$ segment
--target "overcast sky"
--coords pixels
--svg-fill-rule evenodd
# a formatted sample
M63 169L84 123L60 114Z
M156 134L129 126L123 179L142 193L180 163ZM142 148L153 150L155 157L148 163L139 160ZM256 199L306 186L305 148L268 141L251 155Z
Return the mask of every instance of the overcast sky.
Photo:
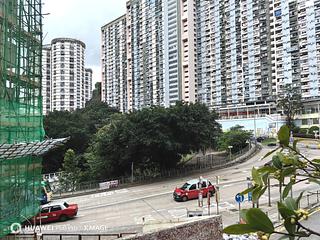
M100 58L100 35L101 27L107 23L126 13L126 0L43 0L43 13L45 14L49 13L49 15L45 15L43 20L44 28L43 26L44 44L50 43L53 38L64 37L75 38L83 41L86 45L86 67L89 67L93 69L94 78L94 82L101 81Z

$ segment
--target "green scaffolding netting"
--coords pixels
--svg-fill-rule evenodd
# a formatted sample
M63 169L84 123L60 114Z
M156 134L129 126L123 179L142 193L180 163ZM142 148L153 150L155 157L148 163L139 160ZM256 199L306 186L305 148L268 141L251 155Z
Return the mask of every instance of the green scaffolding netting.
M0 0L0 118L0 143L12 144L24 142L28 142L41 141L44 136L42 110L41 85L41 67L42 33L41 0ZM36 214L39 208L39 203L37 199L40 195L41 167L41 158L32 156L20 158L5 159L0 157L0 238L10 232L10 226L14 223L20 223Z

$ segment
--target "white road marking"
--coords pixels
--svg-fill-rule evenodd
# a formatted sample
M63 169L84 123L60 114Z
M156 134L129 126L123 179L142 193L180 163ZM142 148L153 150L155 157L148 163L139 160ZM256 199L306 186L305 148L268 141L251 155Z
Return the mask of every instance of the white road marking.
M187 215L187 209L185 208L183 209L174 209L168 210L168 212L173 218L177 218L186 217Z
M155 209L157 210L152 210L153 213L160 212L167 211L167 209Z
M225 188L233 186L233 184L229 184L221 186L221 188Z
M88 221L80 222L80 224L85 224L89 223L96 222L96 220L92 220Z

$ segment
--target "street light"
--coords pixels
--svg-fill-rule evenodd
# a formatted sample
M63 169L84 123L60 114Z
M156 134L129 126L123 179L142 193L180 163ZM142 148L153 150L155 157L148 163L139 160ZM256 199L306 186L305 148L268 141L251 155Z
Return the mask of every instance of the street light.
M231 162L231 155L232 157L231 149L234 147L229 145L228 147L229 151L229 155L230 159Z

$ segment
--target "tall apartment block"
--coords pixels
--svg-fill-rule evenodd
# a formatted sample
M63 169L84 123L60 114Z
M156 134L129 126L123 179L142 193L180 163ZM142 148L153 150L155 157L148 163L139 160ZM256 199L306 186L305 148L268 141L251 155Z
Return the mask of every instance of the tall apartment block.
M127 57L127 62L123 61L122 67L127 69L127 76L120 81L127 83L126 101L128 110L139 109L153 105L169 106L179 99L188 102L199 101L216 110L224 117L276 113L276 98L282 94L284 86L288 84L299 89L304 100L317 99L319 94L320 52L320 1L294 0L206 0L164 0L160 1L144 0L129 0L127 4L127 14L123 16L121 32L111 29L119 29L114 21L108 25L114 28L103 28L103 34L111 34L114 39L125 36L126 50L122 55ZM102 38L102 46L109 46L102 59L103 69L109 69L102 86L102 95L107 99L115 98L112 91L106 92L106 86L116 84L118 71L110 63L119 57L113 53L119 48L106 38Z
M44 45L42 49L42 99L43 111L43 115L47 115L50 111L51 107L51 89L52 85L51 78L51 46L50 44L48 45Z
M92 97L92 86L93 76L93 72L91 68L85 68L84 86L84 96L85 102L89 101Z
M127 53L126 20L126 16L124 15L112 22L102 27L102 49L101 53L102 57L102 101L106 102L111 106L117 108L123 112L125 112L128 110L127 95L128 94L127 89L128 85L127 80Z
M85 103L90 100L91 96L92 80L92 70L85 69L85 44L81 41L69 38L57 38L52 40L51 45L45 45L43 49L43 56L42 56L44 63L42 74L43 81L43 85L42 93L45 106L43 110L44 114L54 110L63 111L72 111L76 109L85 107Z

